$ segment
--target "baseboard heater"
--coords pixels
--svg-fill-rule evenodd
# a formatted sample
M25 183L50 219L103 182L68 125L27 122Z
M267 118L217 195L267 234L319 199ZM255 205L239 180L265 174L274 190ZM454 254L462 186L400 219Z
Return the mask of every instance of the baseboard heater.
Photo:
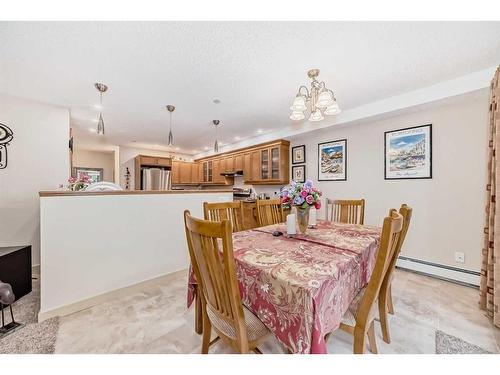
M478 287L480 282L480 272L474 271L448 266L402 256L399 256L396 266L403 269L409 270L414 272L465 285L474 287Z

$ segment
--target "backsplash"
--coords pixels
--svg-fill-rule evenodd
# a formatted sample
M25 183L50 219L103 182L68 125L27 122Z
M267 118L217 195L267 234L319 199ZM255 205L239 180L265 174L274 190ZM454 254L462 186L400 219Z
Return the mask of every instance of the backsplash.
M279 196L280 190L283 185L254 185L244 184L244 178L242 177L235 177L234 180L234 187L249 188L250 188L257 194L262 193L266 193L271 199L278 198Z

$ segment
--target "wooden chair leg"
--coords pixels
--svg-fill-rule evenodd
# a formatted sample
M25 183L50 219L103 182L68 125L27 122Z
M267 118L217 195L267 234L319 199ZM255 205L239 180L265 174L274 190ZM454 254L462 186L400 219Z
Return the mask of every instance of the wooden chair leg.
M203 308L203 313L202 311L203 317L203 338L202 345L201 354L208 354L209 346L210 348L211 328L211 324L207 314L206 313Z
M263 354L258 347L256 347L252 349L253 352L257 354Z
M386 296L380 295L378 304L379 310L379 320L381 325L381 329L383 337L384 342L389 343L391 341L389 332L388 315L387 316L388 305Z
M370 326L367 332L367 335L369 343L370 350L372 353L377 354L378 352L377 348L376 341L374 326L374 321L372 321Z
M356 354L363 354L365 353L366 343L366 337L367 337L365 329L358 326L354 329L354 340L353 353Z
M195 292L195 332L200 335L203 333L203 321L202 304L200 292L200 291L197 286Z
M394 315L394 307L392 297L392 284L390 284L388 288L387 297L387 305L388 305L387 309L390 314Z

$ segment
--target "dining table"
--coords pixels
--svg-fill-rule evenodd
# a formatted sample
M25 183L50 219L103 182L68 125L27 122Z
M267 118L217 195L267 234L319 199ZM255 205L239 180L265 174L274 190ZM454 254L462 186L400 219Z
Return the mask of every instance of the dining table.
M233 249L242 303L262 321L282 345L291 353L327 353L325 336L339 327L343 317L350 304L367 284L374 266L380 240L381 228L373 226L332 222L324 220L318 220L316 225L303 234L287 235L286 225L282 223L233 233ZM201 325L201 298L197 298L196 279L190 270L188 285L188 308L196 299L196 327L199 332ZM283 234L276 237L277 231Z

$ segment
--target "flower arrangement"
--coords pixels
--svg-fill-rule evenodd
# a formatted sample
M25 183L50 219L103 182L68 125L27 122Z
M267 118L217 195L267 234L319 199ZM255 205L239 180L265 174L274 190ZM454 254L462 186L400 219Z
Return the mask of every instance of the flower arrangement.
M81 174L77 177L79 178L74 177L70 177L68 180L68 189L72 191L78 191L85 190L89 185L93 183L93 180L86 174Z
M312 181L308 179L303 183L297 183L293 180L290 185L281 189L280 198L282 203L285 208L291 208L291 206L296 206L297 208L301 208L305 209L313 206L318 210L321 206L320 198L322 195L321 191L315 188Z

